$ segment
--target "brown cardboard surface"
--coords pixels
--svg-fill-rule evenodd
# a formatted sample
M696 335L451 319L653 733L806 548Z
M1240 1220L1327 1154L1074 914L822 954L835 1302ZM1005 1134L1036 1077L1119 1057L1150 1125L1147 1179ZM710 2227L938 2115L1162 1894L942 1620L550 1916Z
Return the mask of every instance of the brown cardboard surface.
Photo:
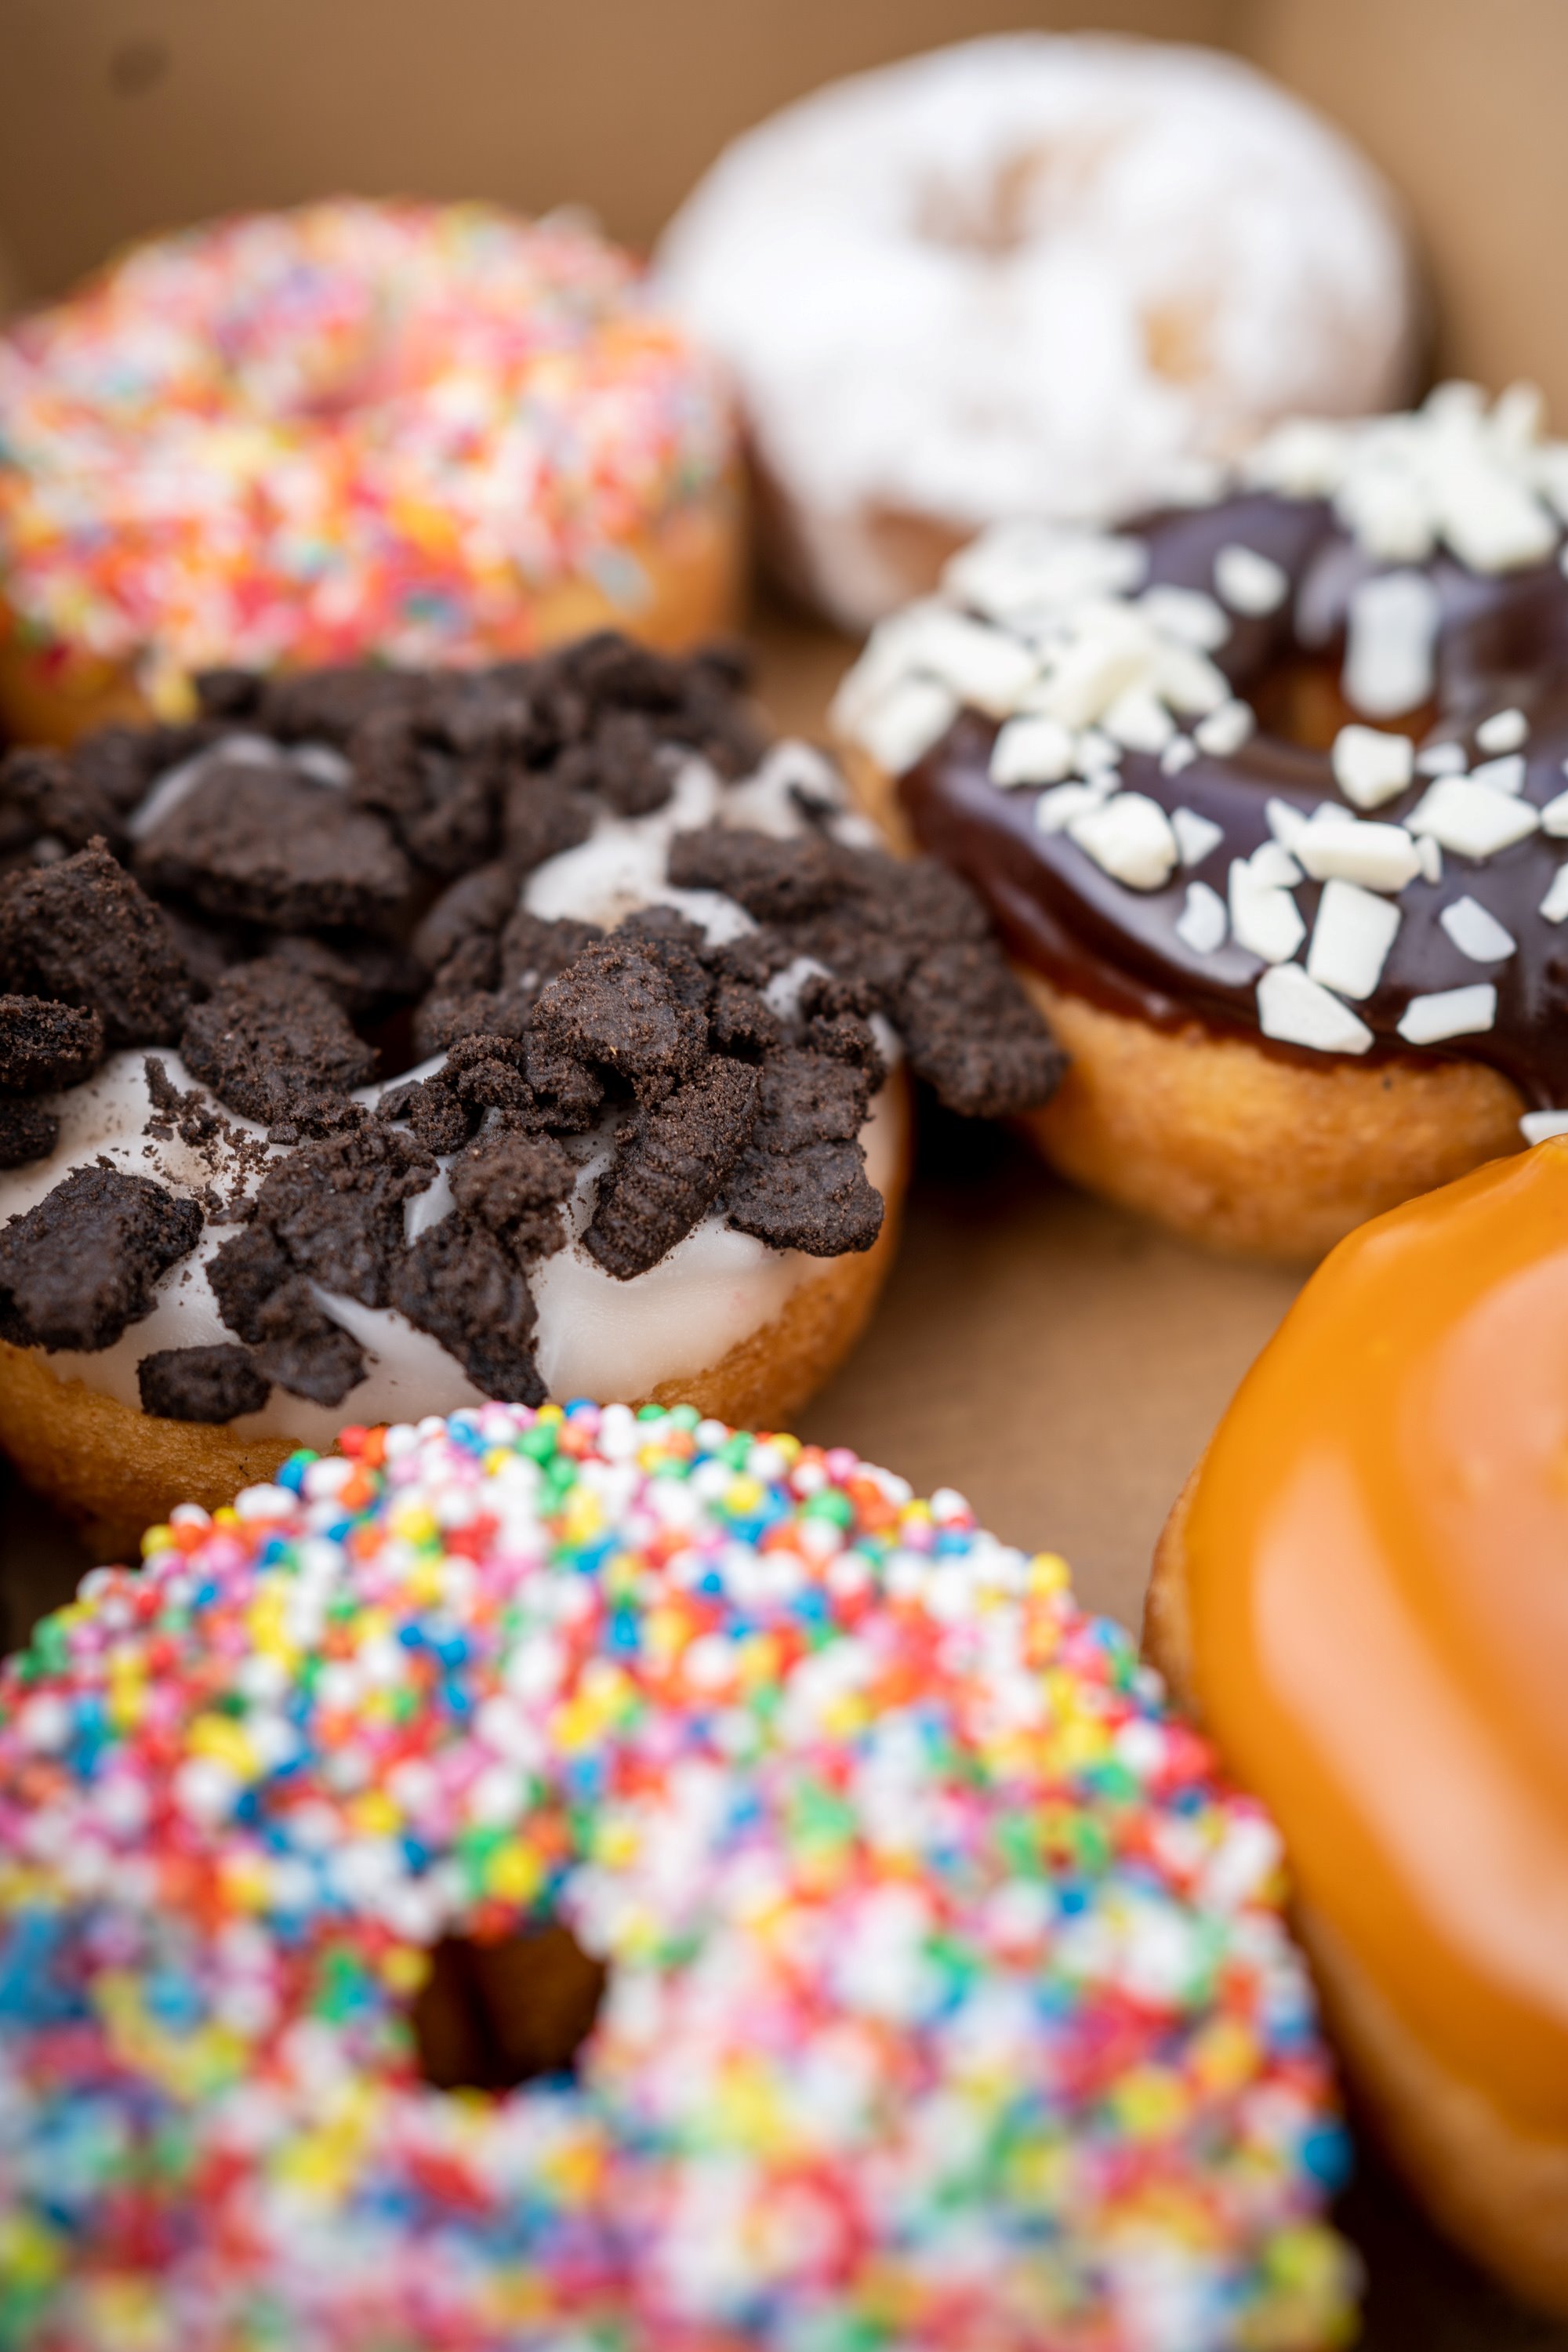
M532 212L568 201L592 205L612 233L646 245L723 142L742 127L827 79L981 29L1100 25L1173 37L1220 40L1233 14L1230 0L995 0L979 16L957 0L0 0L0 233L22 285L37 299L57 291L124 238L225 210L339 192L491 197Z
M1568 146L1562 131L1563 95L1568 88L1568 11L1556 0L1254 0L1236 20L1247 52L1351 130L1405 197L1434 269L1436 365L1496 386L1525 375L1546 392L1557 432L1568 430L1568 266L1561 228L1568 210Z

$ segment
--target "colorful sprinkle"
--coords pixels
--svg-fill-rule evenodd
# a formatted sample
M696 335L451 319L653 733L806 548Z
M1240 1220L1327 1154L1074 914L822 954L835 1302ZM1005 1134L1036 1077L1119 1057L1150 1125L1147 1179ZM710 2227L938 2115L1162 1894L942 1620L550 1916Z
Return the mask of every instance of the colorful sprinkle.
M172 709L188 673L216 665L321 664L378 656L410 665L518 656L535 649L532 594L584 573L605 583L631 614L647 590L628 542L711 488L731 461L731 432L717 372L646 305L632 259L565 216L528 224L487 207L337 203L230 220L132 249L64 305L29 319L0 343L0 577L26 635L104 661L142 663L144 690Z

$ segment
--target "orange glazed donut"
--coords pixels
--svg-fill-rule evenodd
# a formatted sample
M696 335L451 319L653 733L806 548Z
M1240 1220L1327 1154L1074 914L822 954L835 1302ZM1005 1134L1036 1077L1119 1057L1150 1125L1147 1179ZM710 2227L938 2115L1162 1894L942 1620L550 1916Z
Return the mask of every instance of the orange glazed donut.
M1066 1174L1209 1245L1290 1258L1319 1255L1358 1223L1568 1124L1568 584L1563 574L1568 445L1545 437L1537 398L1519 386L1489 407L1475 386L1448 384L1411 415L1283 425L1205 495L1106 535L1019 523L987 532L949 565L942 591L882 625L844 686L836 711L872 798L922 849L946 858L984 898L1071 1059L1068 1081L1029 1129Z
M733 619L739 557L731 421L716 369L644 300L631 258L564 216L529 223L486 207L332 203L225 221L131 250L60 307L25 320L0 342L0 717L18 739L64 740L116 719L188 717L189 676L211 666L296 667L384 658L412 666L511 657L607 625L679 649L723 629Z
M1244 1383L1169 1523L1158 1556L1145 1626L1148 1648L1237 1774L1270 1808L1287 1838L1303 1929L1341 2046L1394 2150L1443 2222L1505 2279L1568 2315L1568 1721L1562 1700L1568 1659L1563 1569L1568 1538L1568 1142L1555 1139L1393 1213L1343 1242L1315 1276Z

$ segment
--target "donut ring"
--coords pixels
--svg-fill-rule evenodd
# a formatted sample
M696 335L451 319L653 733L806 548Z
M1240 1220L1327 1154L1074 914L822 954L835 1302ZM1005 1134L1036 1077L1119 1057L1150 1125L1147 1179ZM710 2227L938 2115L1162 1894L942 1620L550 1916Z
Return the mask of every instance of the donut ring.
M734 370L756 466L767 541L787 576L843 625L860 630L934 584L943 561L982 527L1026 515L1096 523L1147 507L1202 463L1230 456L1282 416L1302 410L1345 415L1393 404L1411 391L1415 305L1402 228L1390 193L1346 142L1291 97L1238 61L1202 49L1102 37L1023 33L969 42L831 85L748 131L727 150L665 233L657 265L674 310Z
M1076 1610L1061 1561L1002 1547L950 1490L926 1501L847 1452L739 1434L692 1412L496 1407L344 1438L345 1460L301 1455L216 1517L186 1507L147 1537L142 1571L100 1570L0 1681L0 2075L8 2092L0 2225L26 2256L16 2352L110 2352L133 2315L148 2352L255 2342L267 2329L342 2352L489 2352L598 2332L635 2352L886 2340L932 2352L973 2346L1133 2352L1156 2341L1314 2352L1346 2328L1352 2266L1320 2216L1345 2155L1307 1983L1279 1916L1275 1836L1258 1808L1215 1783L1203 1744L1170 1717L1121 1629Z
M610 625L679 649L732 624L740 578L731 431L715 370L647 305L630 258L564 217L529 224L488 207L334 203L236 218L132 249L61 306L25 320L0 342L0 712L14 740L63 740L117 719L189 716L191 676L216 664L295 667L379 658L409 666L508 658Z
M980 890L1073 1060L1058 1102L1028 1123L1047 1156L1070 1175L1205 1244L1289 1258L1317 1255L1364 1218L1568 1122L1563 763L1568 749L1568 588L1559 562L1568 503L1568 446L1545 441L1531 398L1508 394L1489 413L1468 387L1447 386L1412 417L1283 427L1220 494L1106 537L1003 530L977 542L949 569L945 594L884 625L842 690L837 710L866 798Z
M1043 1100L1061 1061L964 887L932 863L912 873L876 847L830 762L800 742L765 748L724 659L676 662L605 636L527 665L475 673L326 672L204 680L208 716L192 728L89 738L73 754L17 752L0 770L0 815L35 836L0 893L0 1437L30 1480L80 1516L109 1549L181 1497L216 1502L305 1443L327 1444L345 1414L366 1423L504 1397L656 1400L773 1420L797 1407L853 1344L889 1263L910 1150L905 1056L959 1110L995 1116Z
M1162 1538L1144 1625L1147 1648L1241 1780L1270 1806L1288 1841L1300 1928L1314 1962L1337 2042L1403 2165L1447 2229L1521 2291L1568 2315L1568 2016L1556 1926L1568 1901L1568 1796L1555 1697L1564 1651L1557 1608L1564 1517L1560 1469L1568 1394L1563 1338L1568 1145L1550 1141L1395 1212L1344 1242L1313 1277L1237 1394Z

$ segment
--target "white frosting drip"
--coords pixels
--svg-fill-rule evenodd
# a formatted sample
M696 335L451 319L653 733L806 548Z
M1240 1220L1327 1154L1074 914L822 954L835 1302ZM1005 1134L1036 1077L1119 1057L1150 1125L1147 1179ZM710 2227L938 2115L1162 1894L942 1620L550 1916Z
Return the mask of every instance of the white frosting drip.
M794 1291L833 1263L773 1248L710 1214L655 1266L626 1282L608 1276L581 1244L612 1150L613 1121L588 1146L565 1213L573 1237L564 1248L530 1268L538 1311L537 1356L542 1379L556 1398L631 1399L715 1362L779 1314ZM675 891L662 878L672 834L715 822L786 835L802 828L795 791L833 806L844 791L831 765L804 743L775 745L754 777L725 789L703 760L686 761L667 807L639 820L603 819L588 842L533 870L522 895L532 912L612 923L650 903L678 907L718 942L756 927L742 907L719 893ZM481 1402L482 1395L447 1349L393 1308L374 1308L317 1285L319 1301L367 1350L367 1375L337 1407L324 1407L275 1387L262 1411L231 1423L237 1433L328 1447L344 1423L413 1420ZM144 1050L115 1054L91 1081L47 1099L61 1121L58 1146L49 1160L0 1173L0 1223L35 1206L71 1171L103 1158L126 1172L150 1176L177 1191L200 1192L216 1180L207 1161L180 1139L152 1139ZM158 1350L233 1341L207 1278L208 1262L237 1228L207 1223L195 1249L162 1277L153 1312L97 1353L61 1351L46 1358L55 1374L140 1409L137 1364ZM900 1097L885 1087L862 1131L870 1183L884 1193L896 1178L904 1137ZM430 1185L405 1203L405 1234L411 1242L453 1207L447 1157ZM777 978L768 996L775 1010L793 1016L800 985L816 966L803 957ZM161 778L146 803L189 788L212 751ZM285 1149L265 1146L265 1129L215 1102L223 1118L279 1160ZM242 1178L226 1168L216 1181L219 1192L254 1194L266 1165ZM159 1049L171 1083L184 1093L196 1085L177 1053ZM435 1075L445 1064L440 1055L385 1082L386 1087ZM901 1058L897 1036L879 1019L877 1039L890 1068ZM258 757L258 739L229 738L219 748L226 757ZM384 1087L358 1088L353 1099L374 1108Z
M963 531L1018 513L1100 521L1171 494L1201 459L1233 454L1275 419L1302 409L1345 415L1390 404L1409 380L1415 310L1411 275L1394 200L1343 138L1252 68L1210 51L1101 37L1020 34L974 41L832 85L737 140L689 198L663 240L658 264L668 301L733 367L764 464L790 499L810 583L844 621L865 626L921 584L867 522L877 509L932 518Z

